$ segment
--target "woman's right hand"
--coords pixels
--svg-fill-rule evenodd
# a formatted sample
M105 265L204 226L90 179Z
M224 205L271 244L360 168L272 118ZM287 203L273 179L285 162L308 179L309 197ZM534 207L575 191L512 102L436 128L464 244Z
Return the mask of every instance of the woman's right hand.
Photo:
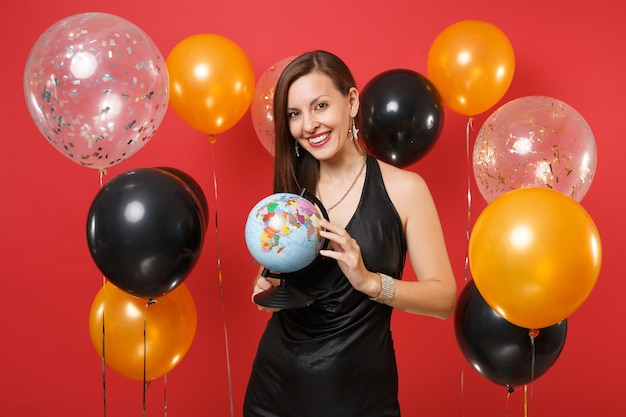
M259 275L255 281L252 296L252 301L254 304L254 296L260 293L271 289L276 286L280 285L279 280L272 278L267 278ZM267 313L272 313L280 310L280 308L275 308L263 306L259 305L255 303L259 310L269 312Z

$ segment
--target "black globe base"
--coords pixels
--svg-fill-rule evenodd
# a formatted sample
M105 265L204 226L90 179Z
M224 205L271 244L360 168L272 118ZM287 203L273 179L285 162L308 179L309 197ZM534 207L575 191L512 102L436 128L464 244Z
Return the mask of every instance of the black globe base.
M284 309L290 309L306 307L312 304L314 300L311 296L295 288L287 286L285 280L281 280L281 284L278 286L255 295L253 299L256 304L266 307Z

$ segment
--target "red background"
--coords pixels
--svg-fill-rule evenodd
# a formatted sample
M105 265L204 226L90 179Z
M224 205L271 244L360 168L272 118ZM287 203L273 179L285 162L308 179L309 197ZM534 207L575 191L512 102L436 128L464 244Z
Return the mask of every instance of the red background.
M531 0L522 2L441 0L433 2L397 1L336 1L296 2L189 0L179 2L111 0L107 2L22 0L2 3L2 59L0 199L0 417L35 416L95 416L104 414L101 363L88 338L88 313L103 280L89 254L85 237L86 212L99 188L98 172L75 164L48 145L29 116L23 95L22 78L26 57L37 38L53 23L74 14L92 11L110 12L133 22L151 36L165 57L180 40L197 33L216 33L232 39L246 51L258 78L274 62L310 49L321 48L335 52L349 63L360 87L381 71L407 67L426 75L427 54L434 39L446 27L459 20L480 19L497 25L511 41L516 57L515 75L507 94L496 106L475 118L472 139L490 112L511 99L531 95L551 96L565 102L582 114L593 130L599 152L595 179L582 204L598 226L603 244L603 267L596 287L583 306L570 317L566 345L555 365L531 386L526 399L530 416L623 415L623 377L626 367L623 343L623 297L626 287L622 268L624 228L622 202L625 144L622 132L624 126L626 10L620 0L586 2ZM186 282L198 306L198 330L190 351L166 380L158 379L147 388L147 416L162 416L165 397L169 416L241 416L241 405L258 338L268 317L249 303L251 284L256 268L242 241L245 218L252 205L271 191L272 159L255 135L249 111L234 128L218 136L215 144L187 126L170 109L158 132L139 153L108 171L105 180L136 167L172 166L186 171L201 184L209 201L211 221L200 260ZM466 363L457 346L451 322L413 316L396 311L393 324L400 370L400 399L405 416L521 416L524 412L524 391L519 388L508 398L506 389L483 378ZM464 135L467 118L447 109L443 132L435 148L422 160L407 168L426 177L438 206L460 290L464 284L468 168ZM107 372L106 415L110 417L139 416L142 412L142 384ZM472 179L472 221L486 205ZM220 298L217 274L218 248L223 275L224 298Z

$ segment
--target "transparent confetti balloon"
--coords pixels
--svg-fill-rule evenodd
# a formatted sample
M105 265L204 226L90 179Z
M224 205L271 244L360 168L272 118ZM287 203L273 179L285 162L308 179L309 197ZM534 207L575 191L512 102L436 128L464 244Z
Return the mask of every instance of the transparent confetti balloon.
M166 113L169 97L169 79L163 56L150 38L139 27L124 19L107 13L85 13L71 16L57 22L44 32L31 49L24 71L24 94L29 111L38 129L58 151L81 166L99 169L110 167L124 161L141 149L154 135Z
M254 128L258 138L265 149L274 157L275 134L274 133L274 119L273 108L274 92L278 79L284 69L295 57L291 56L282 59L271 66L262 74L257 83L255 89L255 94L251 104L251 115Z
M594 177L597 160L596 143L590 127L581 115L569 105L557 99L541 96L527 96L510 101L499 108L484 122L477 136L473 152L473 171L479 191L488 202L509 191L520 188L537 187L546 188L562 192L580 202L587 192Z

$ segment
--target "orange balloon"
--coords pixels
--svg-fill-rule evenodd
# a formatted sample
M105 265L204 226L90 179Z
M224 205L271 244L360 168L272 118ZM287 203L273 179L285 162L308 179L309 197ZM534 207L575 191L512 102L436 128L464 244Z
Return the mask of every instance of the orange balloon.
M252 66L245 52L233 41L216 34L198 34L189 37L178 43L170 53L166 61L170 83L170 94L169 103L176 113L190 126L199 131L213 135L224 132L232 127L243 117L250 105L254 92L255 75Z
M561 192L544 188L520 188L501 195L491 202L479 215L471 232L469 243L469 263L476 286L487 303L506 320L518 326L533 329L548 327L568 317L584 302L594 287L599 274L602 256L601 243L597 228L589 215L579 203Z
M197 316L195 304L191 294L184 284L150 303L150 300L133 296L110 283L106 282L96 296L92 305L89 318L89 332L95 350L102 358L103 320L104 320L105 361L107 366L123 376L135 380L144 381L144 355L146 359L145 369L146 373L145 377L146 381L151 381L164 375L174 368L185 356L194 338L197 324ZM144 321L145 323L145 356L144 353Z
M439 34L431 46L427 60L427 72L430 80L436 87L446 105L459 114L473 116L481 113L492 107L504 96L512 81L515 64L514 51L506 35L498 28L492 24L477 20L467 20L458 22L448 27Z

